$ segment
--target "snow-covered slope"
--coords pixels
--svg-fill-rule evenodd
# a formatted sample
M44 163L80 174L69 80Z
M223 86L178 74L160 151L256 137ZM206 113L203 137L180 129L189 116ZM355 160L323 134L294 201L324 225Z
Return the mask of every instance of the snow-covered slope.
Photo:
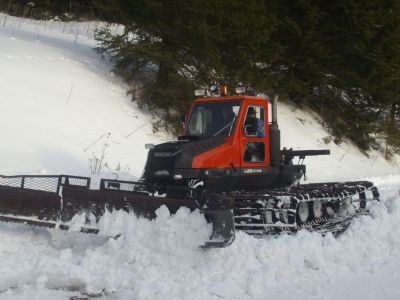
M86 175L90 173L88 159L101 158L105 148L103 162L108 164L102 170L107 171L118 169L140 176L146 157L145 142L160 142L160 138L152 134L151 116L137 109L136 105L130 101L125 88L110 74L110 67L100 60L98 56L92 49L95 45L92 35L97 23L75 23L43 22L23 20L0 15L1 24L0 35L0 121L1 153L0 174L31 173L69 173Z
M1 14L0 19L0 75L0 134L2 145L1 149L0 174L32 173L71 173L79 175L87 175L90 171L88 159L101 158L104 148L105 152L103 162L108 164L102 170L110 171L121 169L135 176L140 176L146 157L145 143L152 142L159 143L167 138L164 134L153 135L150 115L139 110L126 94L126 89L110 72L110 67L92 50L95 45L93 33L98 23L74 23L48 22L18 19ZM282 145L299 149L332 148L332 155L328 157L307 159L310 180L329 179L333 180L393 173L399 170L399 166L392 166L377 153L372 153L370 160L350 145L326 145L321 141L327 134L312 115L300 110L292 111L291 107L281 103L279 107L279 119L282 135Z
M229 248L204 251L199 248L211 230L200 214L182 209L172 218L164 208L158 211L159 218L152 222L119 213L110 215L102 221L105 229L122 232L122 236L117 240L74 233L67 234L21 226L0 224L0 299L68 299L72 296L99 295L107 299L294 299L400 299L400 291L398 287L400 260L400 177L399 167L388 163L377 153L372 153L369 160L350 145L326 145L321 141L327 134L312 115L281 103L279 109L279 118L283 139L283 146L305 149L331 148L332 156L307 159L310 181L369 178L378 184L383 200L372 208L372 216L357 219L348 231L336 239L331 236L322 237L315 233L302 232L295 236L283 236L278 238L258 239L239 233L235 242ZM153 135L151 131L151 115L140 111L125 93L124 86L109 73L110 67L92 51L94 23L74 23L42 22L17 19L0 14L0 141L0 174L30 173L34 174L69 173L87 176L90 172L89 159L100 158L105 148L103 173L108 173L120 170L124 176L139 177L146 158L145 142L159 143L168 137L164 134Z
M314 182L332 180L330 181L353 180L368 177L389 174L396 174L400 173L399 157L395 156L392 162L386 161L381 153L377 151L371 151L368 157L363 154L353 145L347 142L337 145L332 142L326 145L323 139L330 136L323 128L315 115L308 111L303 111L282 103L278 109L278 119L281 129L282 143L282 147L292 147L295 149L331 149L331 156L307 157L305 163L307 166L308 177L309 181Z

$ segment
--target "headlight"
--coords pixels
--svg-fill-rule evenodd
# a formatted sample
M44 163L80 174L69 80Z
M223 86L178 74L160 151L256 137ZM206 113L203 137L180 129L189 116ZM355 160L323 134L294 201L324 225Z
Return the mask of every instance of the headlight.
M165 170L157 170L159 171L155 171L154 174L156 176L168 176L170 175L169 171Z
M154 157L170 157L174 156L180 152L182 150L177 150L179 151L171 152L156 152L154 153Z

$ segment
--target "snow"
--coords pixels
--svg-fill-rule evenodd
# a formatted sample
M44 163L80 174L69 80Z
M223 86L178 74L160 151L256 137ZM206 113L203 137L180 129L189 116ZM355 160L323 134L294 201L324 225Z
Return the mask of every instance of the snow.
M326 145L323 139L330 136L323 128L318 120L317 116L309 111L297 109L285 104L278 106L278 121L281 129L282 147L292 148L296 150L311 149L330 149L332 155L328 156L307 157L305 162L307 166L307 173L308 180L312 182L354 180L373 176L391 174L398 174L400 169L400 161L399 156L395 156L393 162L387 162L381 152L377 151L370 151L368 157L361 153L355 146L348 142L337 145L332 142Z
M0 115L2 124L0 131L2 142L2 155L8 159L0 161L0 168L3 174L28 173L35 174L64 173L86 175L90 174L88 159L101 158L105 149L103 162L108 164L102 170L109 171L121 170L140 176L146 158L145 143L157 143L166 135L159 137L153 134L150 115L139 110L126 94L126 88L110 73L110 66L100 59L92 49L95 45L92 35L96 25L91 23L77 23L43 22L23 20L0 15L2 27L0 33L0 64L3 75L0 79Z
M199 246L208 236L210 229L199 213L182 209L172 218L164 207L159 210L157 220L153 222L124 215L115 215L117 221L122 219L125 226L122 236L117 239L108 239L76 233L65 234L55 231L40 230L22 226L1 225L0 271L3 275L0 281L0 299L24 299L32 296L64 299L68 296L83 293L94 295L104 294L107 299L208 299L292 299L294 289L299 299L375 299L383 297L387 299L398 299L400 292L396 283L400 276L396 271L400 265L400 233L397 229L400 225L400 175L377 179L384 203L376 203L372 210L372 216L365 216L353 223L350 229L338 238L303 231L295 236L283 236L278 238L256 239L238 232L236 240L231 246L225 249L202 250Z
M307 158L309 181L319 181L368 179L374 181L380 190L382 202L373 204L371 216L364 216L355 220L347 231L338 238L303 231L293 236L257 239L239 232L234 243L229 248L205 250L198 247L205 242L211 230L200 213L181 209L172 217L164 206L157 211L158 218L153 221L134 217L121 212L106 215L100 222L101 231L110 235L122 233L117 239L72 232L68 233L34 228L22 225L0 224L0 299L69 299L74 296L104 299L290 299L399 299L400 237L400 172L398 164L386 162L378 152L371 152L369 159L348 143L340 145L324 144L321 140L328 135L311 112L294 110L291 106L281 103L278 112L284 146L305 149L332 149L331 157ZM89 159L100 158L105 148L103 162L107 163L96 176L108 176L114 172L125 178L139 177L146 159L145 143L159 143L169 138L166 134L153 134L151 128L152 115L138 109L126 94L126 88L110 71L110 66L90 49L95 46L92 33L98 23L81 23L41 22L14 18L0 14L0 108L0 134L2 146L0 150L0 174L59 174L91 175Z

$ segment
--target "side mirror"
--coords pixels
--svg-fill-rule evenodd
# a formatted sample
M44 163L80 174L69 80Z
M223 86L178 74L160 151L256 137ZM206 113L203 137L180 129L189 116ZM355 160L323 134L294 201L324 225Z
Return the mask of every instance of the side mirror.
M151 143L147 144L145 144L145 149L149 150L154 149L155 145Z
M186 119L187 119L187 115L181 115L180 117L180 121L182 129L186 128L185 127Z

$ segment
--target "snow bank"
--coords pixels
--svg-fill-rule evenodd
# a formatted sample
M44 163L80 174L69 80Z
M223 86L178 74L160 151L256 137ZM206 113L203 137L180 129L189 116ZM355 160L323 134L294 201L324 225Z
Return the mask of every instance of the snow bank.
M380 179L379 187L383 201L372 208L372 216L365 216L355 220L349 229L338 238L303 231L294 236L283 236L276 238L256 239L240 232L231 247L223 249L202 250L199 246L207 239L211 229L199 213L183 209L171 217L165 207L158 211L158 219L153 221L137 218L120 213L114 214L115 225L124 233L117 239L76 234L62 235L55 231L36 230L20 227L0 226L0 249L1 271L0 289L16 296L26 296L27 285L34 291L48 291L49 295L62 288L92 295L109 294L112 299L267 299L292 299L294 290L300 299L325 299L326 291L335 287L326 299L336 299L337 294L346 299L353 299L354 295L368 291L366 286L359 292L345 291L351 283L357 283L365 277L380 278L379 289L370 291L370 296L384 296L388 299L395 299L400 290L391 286L395 275L386 272L400 265L400 233L397 229L400 225L400 175ZM61 291L57 296L61 299L66 293ZM343 285L336 286L343 279Z

